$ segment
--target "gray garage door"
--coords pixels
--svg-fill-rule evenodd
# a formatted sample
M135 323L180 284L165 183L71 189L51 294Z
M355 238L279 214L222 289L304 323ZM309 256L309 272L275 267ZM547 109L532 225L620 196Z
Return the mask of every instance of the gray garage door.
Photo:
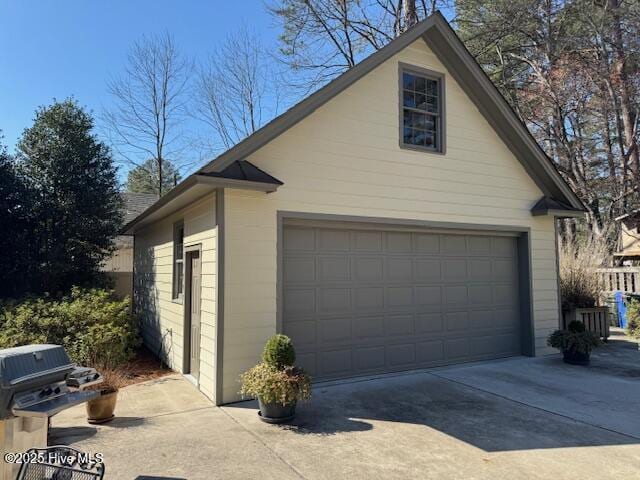
M298 355L298 361L317 379L331 379L516 355L521 354L516 239L510 236L458 234L326 227L285 225L283 248L283 302L282 331L293 339Z

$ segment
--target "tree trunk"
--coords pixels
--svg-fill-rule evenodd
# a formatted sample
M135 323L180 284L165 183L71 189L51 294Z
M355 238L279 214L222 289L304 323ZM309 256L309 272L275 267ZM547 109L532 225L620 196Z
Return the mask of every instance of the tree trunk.
M403 5L405 26L405 30L410 28L418 22L418 19L416 7L415 0L403 0Z
M613 25L613 44L615 52L615 60L614 69L621 96L620 106L625 138L625 152L623 152L628 161L631 170L636 181L640 181L640 160L638 152L638 147L635 137L635 113L633 113L631 87L627 70L626 56L624 48L624 44L619 9L621 2L620 0L609 0L609 5L612 11Z

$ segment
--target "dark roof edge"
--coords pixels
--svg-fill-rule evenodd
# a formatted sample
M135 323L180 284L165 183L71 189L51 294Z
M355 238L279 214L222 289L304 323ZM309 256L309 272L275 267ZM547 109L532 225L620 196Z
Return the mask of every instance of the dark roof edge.
M584 216L584 210L574 208L566 203L550 197L544 196L530 209L533 216L552 216L560 218L580 218Z
M471 75L466 75L467 81L456 78L468 95L474 90L471 85L479 87L485 95L471 94L470 96L486 118L490 120L490 113L480 103L488 104L487 98L493 106L493 114L498 115L505 126L501 128L496 122L490 122L545 195L561 197L574 208L584 211L584 205L563 179L553 164L501 94L472 56L439 11L416 25L364 60L282 114L204 166L201 171L219 172L236 160L242 160L287 130L379 65L421 37L432 40L427 33L432 29L440 34L445 44ZM453 75L457 71L453 61L429 42L430 46ZM510 136L506 130L513 131ZM509 142L507 137L514 137Z
M213 177L205 174L196 173L189 176L134 219L123 226L119 233L126 236L130 230L146 218L158 210L176 199L188 190L197 185L206 185L219 188L235 188L248 190L261 191L267 193L275 192L282 183L271 183Z

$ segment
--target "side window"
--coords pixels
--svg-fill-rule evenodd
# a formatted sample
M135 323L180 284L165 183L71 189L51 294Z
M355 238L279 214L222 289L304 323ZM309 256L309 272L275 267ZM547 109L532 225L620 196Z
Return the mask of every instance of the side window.
M174 223L173 238L173 285L172 292L173 290L172 298L175 300L182 299L184 287L184 226L183 222Z
M400 66L400 104L401 114L400 143L401 147L416 148L427 151L444 153L444 77L436 73L426 72L420 69L406 66Z

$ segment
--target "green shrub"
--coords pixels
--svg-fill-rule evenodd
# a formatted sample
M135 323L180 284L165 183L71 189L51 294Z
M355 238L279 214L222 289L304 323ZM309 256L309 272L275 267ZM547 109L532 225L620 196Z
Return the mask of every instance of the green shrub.
M578 333L585 332L586 328L583 322L577 320L573 320L568 324L567 329L569 332L574 333Z
M70 295L59 300L44 298L27 299L18 303L5 304L0 312L0 348L4 348L35 343L49 343L62 345L74 362L88 365L117 366L131 359L140 343L137 323L130 312L130 302L128 298L122 300L114 299L110 291L95 289L88 290L73 288Z
M289 405L299 400L305 400L311 397L311 381L309 376L302 370L296 367L289 366L279 369L265 363L260 363L246 372L241 377L242 385L241 394L260 398L263 403L278 403L282 405Z
M590 354L592 349L598 347L601 342L599 338L594 332L582 330L583 331L557 330L550 334L547 340L547 345L563 352L567 351L574 353L576 352L586 354Z
M626 328L627 334L636 339L640 339L640 302L636 300L632 300L628 305L626 315L627 319L627 323Z
M290 366L294 364L296 359L295 350L291 340L287 335L278 334L271 337L266 344L262 356L264 363L277 369L281 369L286 366Z

